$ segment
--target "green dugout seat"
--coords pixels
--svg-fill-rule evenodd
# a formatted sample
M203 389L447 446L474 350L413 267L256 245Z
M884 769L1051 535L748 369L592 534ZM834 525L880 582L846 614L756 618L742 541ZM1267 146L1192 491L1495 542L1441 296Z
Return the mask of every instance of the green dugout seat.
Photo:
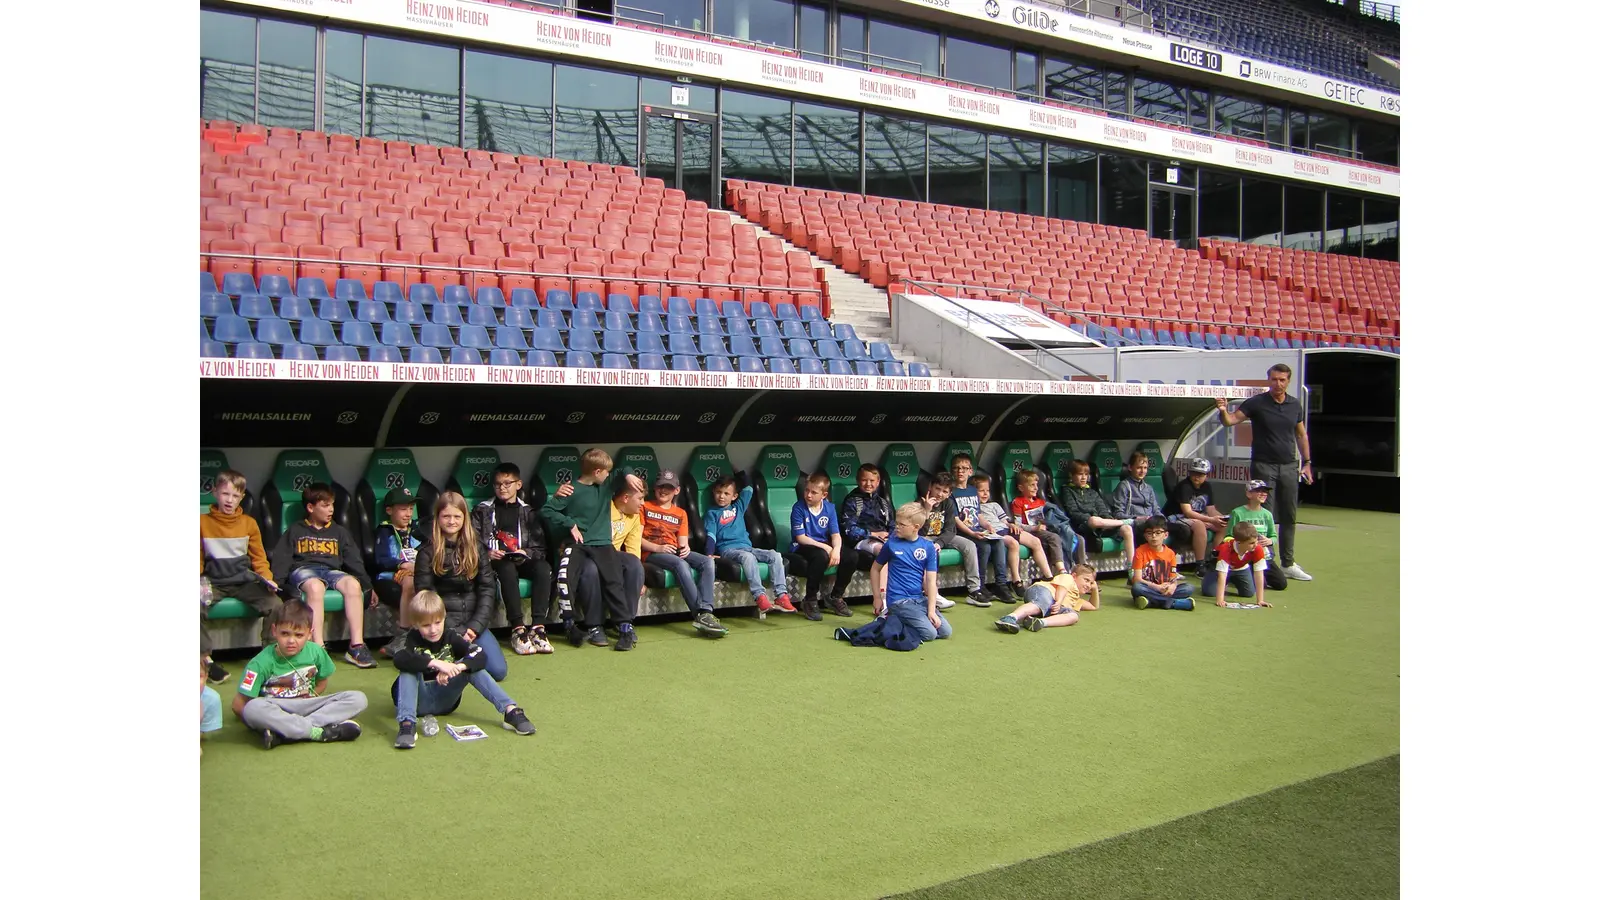
M914 446L905 442L886 445L878 466L883 470L885 483L892 506L897 508L905 503L919 501L921 468Z
M353 531L362 548L369 574L375 570L374 543L376 529L385 519L385 510L381 502L390 490L408 489L417 503L413 524L430 517L439 491L422 477L413 453L406 448L380 448L371 455L366 471L357 486L353 516L355 527Z
M766 445L757 454L754 476L755 497L751 508L757 508L770 524L773 549L787 553L792 541L790 519L794 504L802 502L800 490L803 483L796 453L791 445Z
M939 457L941 468L947 471L952 469L951 460L958 454L964 453L973 458L974 469L976 474L978 466L974 449L971 443L967 441L952 441L947 444Z
M207 612L206 619L213 620L243 619L258 617L255 609L239 600L229 597L224 597L215 600ZM324 613L342 612L344 608L344 599L339 591L329 588L324 595Z
M493 471L503 462L498 451L491 447L466 447L459 450L445 489L462 494L470 509L485 500L493 499ZM419 516L424 515L424 511L419 505ZM425 515L432 515L430 506Z
M654 481L661 469L655 452L652 447L639 445L621 447L614 458L614 468L624 473L636 475L644 483L646 499L653 499Z
M1066 467L1075 457L1070 443L1063 441L1055 441L1047 444L1039 457L1038 468L1044 481L1042 489L1046 496L1059 502L1061 494L1061 487L1066 484Z
M525 479L526 499L530 504L540 507L554 494L561 484L575 482L581 475L581 462L579 448L571 446L554 446L544 448L537 457L533 470Z
M1095 484L1102 495L1108 499L1122 479L1121 474L1124 462L1117 444L1113 441L1103 440L1093 446L1089 461L1096 480Z
M842 505L846 496L856 488L856 473L862 463L854 444L830 444L824 450L817 470L828 476L831 480L829 499L838 507Z
M1003 444L995 456L993 470L995 477L1004 479L1004 493L1009 497L1013 498L1017 496L1016 485L1016 474L1033 468L1033 457L1028 443L1024 441L1014 441Z
M348 492L332 480L324 457L319 449L285 449L277 455L270 478L262 493L257 516L266 549L270 552L289 523L303 519L305 514L302 492L317 482L328 484L334 492L334 521L350 529Z
M1153 441L1144 441L1137 446L1136 451L1145 453L1149 460L1149 471L1146 477L1146 483L1151 485L1157 499L1158 507L1164 508L1167 501L1167 493L1163 479L1165 474L1165 464L1158 444Z
M711 485L725 476L737 476L737 472L723 447L719 445L702 445L693 448L680 476L683 488L680 498L685 501L680 503L691 517L691 547L696 545L701 553L705 547L705 532L702 519L703 512L710 504ZM742 568L719 558L715 563L718 580L744 583ZM760 539L747 511L746 525L750 531L753 544L760 545ZM763 563L759 568L763 579L769 578L768 567Z

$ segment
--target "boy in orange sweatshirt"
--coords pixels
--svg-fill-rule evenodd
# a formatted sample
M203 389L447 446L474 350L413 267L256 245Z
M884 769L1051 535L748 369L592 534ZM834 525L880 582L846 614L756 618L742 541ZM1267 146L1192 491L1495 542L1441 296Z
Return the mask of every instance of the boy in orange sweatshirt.
M211 587L209 601L230 597L249 605L261 614L264 622L280 602L256 519L239 510L247 484L245 477L235 470L225 469L216 476L213 491L216 501L207 513L200 516L200 548L201 576ZM209 681L224 683L230 676L226 670L211 659L203 609L201 623L201 647L207 656Z

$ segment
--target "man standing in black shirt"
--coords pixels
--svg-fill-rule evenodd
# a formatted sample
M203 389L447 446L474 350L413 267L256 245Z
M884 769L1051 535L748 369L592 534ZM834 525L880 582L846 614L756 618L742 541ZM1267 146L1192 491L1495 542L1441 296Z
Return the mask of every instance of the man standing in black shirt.
M1298 479L1309 485L1313 480L1309 447L1302 403L1287 391L1292 372L1289 366L1279 363L1268 369L1270 391L1246 399L1235 412L1228 411L1226 399L1218 398L1216 403L1222 423L1229 428L1248 420L1252 423L1252 477L1270 483L1279 538L1275 550L1285 575L1296 580L1309 581L1313 578L1294 561L1294 543L1298 498ZM1296 463L1296 448L1300 463Z

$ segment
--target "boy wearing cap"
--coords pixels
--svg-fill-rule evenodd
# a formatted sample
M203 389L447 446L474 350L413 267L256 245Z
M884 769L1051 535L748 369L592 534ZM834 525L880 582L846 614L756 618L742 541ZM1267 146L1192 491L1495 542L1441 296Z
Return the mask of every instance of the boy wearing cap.
M1264 574L1265 589L1281 591L1286 589L1288 577L1283 568L1278 565L1275 552L1271 549L1278 536L1273 514L1265 505L1270 496L1271 484L1265 480L1255 479L1247 483L1245 505L1233 509L1228 518L1229 524L1228 537L1235 537L1234 530L1242 523L1252 524L1259 536L1259 545L1267 548L1267 567Z
M1181 545L1188 538L1197 561L1204 561L1207 557L1211 533L1223 534L1227 527L1227 522L1212 502L1210 488L1206 485L1212 463L1202 456L1189 460L1187 477L1174 488L1164 509L1167 518L1173 545Z
M689 609L694 616L693 625L698 632L712 638L726 636L727 630L714 614L715 561L689 549L687 513L675 503L681 486L678 476L672 470L661 470L653 489L653 496L645 500L642 507L643 532L640 550L648 582L664 584L664 572L672 572Z
M414 564L421 539L412 529L415 510L415 498L409 489L397 488L388 492L383 501L385 519L375 532L373 549L375 565L373 588L375 596L369 604L375 608L379 602L397 612L400 632L390 643L379 649L380 655L390 658L404 646L405 634L410 627L407 607L414 592Z
M493 497L480 502L471 511L474 529L487 546L490 567L494 571L508 623L512 626L511 649L518 655L554 653L544 626L550 611L552 568L547 560L544 531L536 511L521 498L522 481L519 466L505 461L497 466L492 475ZM524 613L520 589L521 578L529 579L531 628ZM557 496L566 496L559 489Z

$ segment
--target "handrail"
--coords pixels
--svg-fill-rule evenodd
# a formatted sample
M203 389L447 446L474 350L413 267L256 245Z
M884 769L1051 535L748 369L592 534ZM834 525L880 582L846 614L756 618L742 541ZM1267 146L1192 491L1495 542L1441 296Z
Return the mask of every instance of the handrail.
M1048 349L1039 344L1030 337L1020 334L1009 327L980 312L968 309L962 310L969 316L974 316L1010 335L1017 340L1027 344L1038 353L1051 358L1095 380L1106 380L1101 376L1092 373L1068 359L1059 355L1054 349ZM908 279L901 279L905 283L926 289L930 295L940 296L936 290L930 290L931 284Z

